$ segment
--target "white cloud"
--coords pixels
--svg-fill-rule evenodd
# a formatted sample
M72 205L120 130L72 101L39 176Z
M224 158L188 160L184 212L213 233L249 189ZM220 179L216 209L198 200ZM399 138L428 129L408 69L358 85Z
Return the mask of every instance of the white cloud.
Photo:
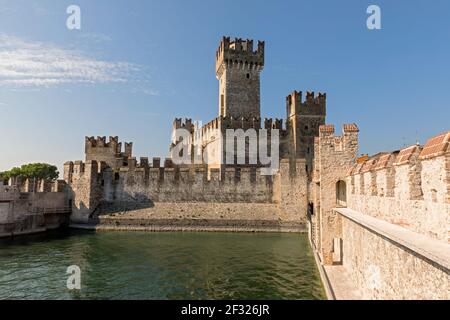
M38 42L34 42L23 40L17 37L0 34L0 87L48 87L66 84L86 83L90 84L99 83L113 83L130 81L133 75L139 71L139 67L133 64L125 62L112 62L104 61L89 57L83 53L76 50L72 50L61 48L55 45Z

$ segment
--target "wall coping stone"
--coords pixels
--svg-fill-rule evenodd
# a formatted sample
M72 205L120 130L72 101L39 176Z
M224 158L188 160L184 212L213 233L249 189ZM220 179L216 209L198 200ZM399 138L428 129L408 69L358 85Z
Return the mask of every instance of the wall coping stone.
M414 254L421 256L434 265L439 265L446 273L450 273L450 245L440 241L425 236L412 231L390 223L361 213L347 208L335 208L334 211L354 222L388 240Z

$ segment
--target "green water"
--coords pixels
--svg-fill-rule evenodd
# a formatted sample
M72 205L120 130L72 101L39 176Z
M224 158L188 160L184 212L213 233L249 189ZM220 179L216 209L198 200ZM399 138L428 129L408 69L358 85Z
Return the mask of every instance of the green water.
M98 233L71 231L62 231L43 235L22 237L11 240L0 240L0 299L325 299L324 293L306 235L266 233L262 234L228 233ZM81 291L70 291L66 285L67 278L66 269L72 265L78 265L81 269Z

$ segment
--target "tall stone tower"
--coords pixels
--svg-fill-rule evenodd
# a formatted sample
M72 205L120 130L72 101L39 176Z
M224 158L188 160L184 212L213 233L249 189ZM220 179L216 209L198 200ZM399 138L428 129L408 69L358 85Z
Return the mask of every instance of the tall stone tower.
M249 118L260 118L260 73L263 69L264 65L264 42L258 40L257 50L254 51L253 44L253 40L236 39L232 42L229 37L224 36L216 53L216 76L219 81L219 116L227 117L240 118L244 117Z
M312 163L314 158L314 138L319 136L319 127L325 124L326 112L326 94L319 93L316 97L314 92L306 92L306 98L303 102L302 93L295 91L286 98L287 120L287 129L289 137L290 152L290 156L294 158L305 158L306 160L307 171L310 172L312 167Z
M125 149L122 153L122 143L120 143L118 137L109 137L109 142L106 141L106 137L85 137L85 150L86 162L90 161L103 162L108 166L114 170L118 170L120 167L128 165L128 160L132 155L132 143L125 143Z

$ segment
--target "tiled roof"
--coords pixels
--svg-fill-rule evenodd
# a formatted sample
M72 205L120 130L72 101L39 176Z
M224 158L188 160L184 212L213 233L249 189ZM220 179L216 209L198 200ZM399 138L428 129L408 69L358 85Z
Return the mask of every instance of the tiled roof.
M357 125L353 123L354 124L344 124L343 129L344 132L359 132L359 129Z
M319 127L319 131L323 133L334 133L335 131L334 125L322 125Z
M416 145L412 145L414 146L411 146L401 150L396 159L394 165L401 165L409 163L409 162L412 158L414 154L420 147L421 146Z
M388 154L381 155L375 166L372 168L375 170L379 170L387 168L389 164L389 160L390 161L393 154L390 153Z
M376 163L377 163L377 158L371 158L365 162L362 167L361 172L363 173L371 171Z
M450 152L450 131L447 132L439 135L428 140L420 154L420 159L425 159L434 157L439 156L446 153L446 152Z

